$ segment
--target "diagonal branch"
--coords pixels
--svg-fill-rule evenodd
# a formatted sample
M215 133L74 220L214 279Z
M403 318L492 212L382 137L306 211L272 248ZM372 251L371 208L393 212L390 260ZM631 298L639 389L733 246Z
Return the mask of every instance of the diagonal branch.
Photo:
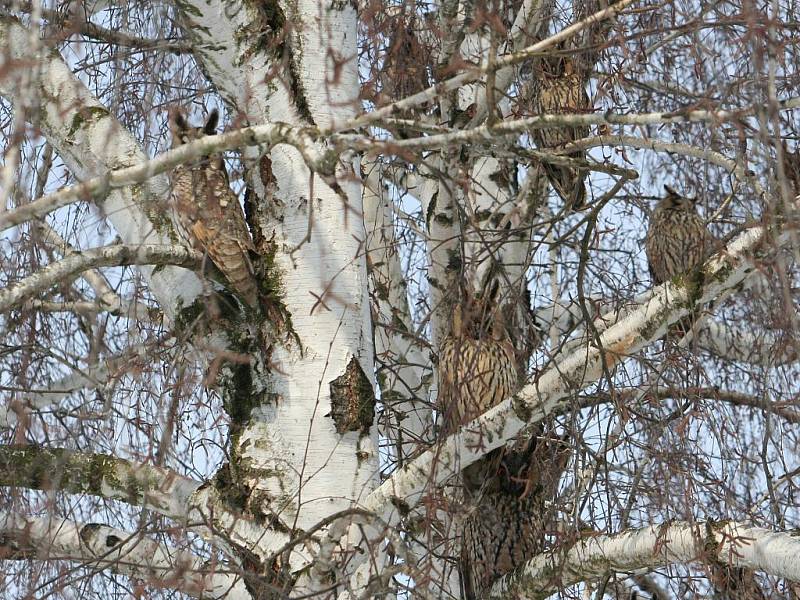
M45 389L27 390L15 396L4 406L0 406L0 428L13 427L20 421L29 418L29 413L41 411L47 408L55 412L59 411L62 400L78 390L103 388L126 372L133 365L146 361L152 360L153 344L140 344L126 349L118 354L104 358L101 362L81 368L71 365L71 373L51 383ZM165 340L157 339L156 344L162 344Z
M651 298L601 334L599 347L591 340L555 359L553 365L513 397L504 401L448 438L438 447L425 452L394 474L366 499L364 506L387 520L398 517L395 507L405 513L421 501L426 487L440 485L453 475L453 465L457 464L463 469L494 449L504 445L527 424L540 422L548 415L566 408L571 395L598 380L603 374L666 333L668 326L698 307L734 289L752 270L748 255L758 248L767 233L765 227L754 227L743 232L720 253L711 258L704 266L704 286L696 291L686 277L658 286ZM778 237L778 244L786 244L788 236Z
M64 492L74 494L89 494L104 498L119 500L135 506L139 506L177 520L185 519L190 498L201 488L201 483L156 466L136 463L108 455L77 452L65 449L34 446L0 446L0 486Z
M19 281L0 291L0 313L20 304L55 285L88 270L99 267L137 265L175 265L190 268L199 265L203 256L183 245L168 246L154 245L133 246L121 245L113 245L75 253L63 259L50 264L39 271Z
M191 597L208 599L251 600L251 596L240 577L219 565L210 564L185 551L181 551L153 541L145 537L96 523L80 523L58 518L36 518L0 511L0 553L4 560L66 560L101 569L108 569L143 581L151 587L178 590Z
M704 559L727 566L749 568L794 581L800 581L800 563L797 559L800 549L800 541L794 533L772 531L730 521L699 523L675 522L626 531L612 535L593 535L577 542L569 549L562 548L536 556L521 570L496 582L487 598L500 599L546 597L569 585L600 578L611 572L631 572L665 566L675 563L689 563Z

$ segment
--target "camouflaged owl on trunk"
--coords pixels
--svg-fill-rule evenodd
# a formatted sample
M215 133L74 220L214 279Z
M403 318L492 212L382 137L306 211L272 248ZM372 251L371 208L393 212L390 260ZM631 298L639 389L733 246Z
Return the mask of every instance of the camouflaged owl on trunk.
M258 305L258 290L250 255L255 250L240 203L230 187L227 171L221 154L213 154L195 159L176 168L171 175L172 190L171 199L174 220L178 230L187 242L195 248L205 253L224 276L233 292L251 308ZM215 134L219 118L218 110L212 110L203 127L191 127L182 112L175 110L169 115L173 149L205 136Z

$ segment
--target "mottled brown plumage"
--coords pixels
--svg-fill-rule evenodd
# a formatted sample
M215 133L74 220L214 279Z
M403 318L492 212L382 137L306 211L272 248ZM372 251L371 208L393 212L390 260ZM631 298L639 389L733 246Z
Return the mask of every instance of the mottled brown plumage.
M429 87L428 72L428 66L430 62L431 50L421 42L418 32L421 27L424 32L425 25L419 23L416 17L399 16L395 22L386 51L383 68L380 78L382 86L382 93L391 101L401 100Z
M669 187L665 186L667 194L657 205L650 218L645 244L650 273L655 286L676 276L690 271L700 265L708 255L712 248L714 239L708 230L704 221L696 211L694 200L680 195Z
M505 490L483 492L464 523L462 538L462 569L465 595L468 600L482 597L494 581L517 568L542 550L543 517L541 501L534 494L514 493Z
M539 456L549 451L548 445L531 437L508 448L497 449L464 470L462 477L468 513L463 521L461 571L467 599L478 597L498 578L514 569L541 548L543 515L542 498L543 475L532 464L552 462L552 457ZM455 308L452 333L442 342L439 359L440 406L444 419L444 432L449 434L465 423L477 417L514 393L519 385L519 363L499 309L495 306L493 315L486 304L472 300Z
M658 204L651 215L645 243L650 274L654 285L658 285L678 275L688 273L703 263L713 249L714 238L708 230L704 221L696 211L694 200L680 195L668 186L665 186L666 196ZM669 330L676 337L683 337L691 328L696 316L691 315L682 319Z
M576 70L573 61L566 57L550 59L542 58L540 67L535 74L533 97L533 109L536 114L578 114L592 111L590 101L586 92L584 77ZM585 171L569 166L556 165L544 162L543 167L553 188L562 197L569 207L576 209L584 207L586 202ZM531 135L538 148L543 149L556 148L589 135L589 126L569 127L533 128ZM575 152L566 156L577 159L585 159L584 152Z
M465 496L471 507L463 526L461 568L466 600L474 600L483 596L496 580L514 570L545 549L545 534L553 518L551 502L555 496L560 478L571 452L564 439L538 425L508 447L496 450L466 469L464 475Z
M257 287L249 254L254 248L242 209L236 196L230 188L226 169L221 155L210 155L177 167L172 174L172 202L176 226L187 242L199 250L207 253L214 265L222 272L233 290L252 308L258 304ZM174 148L205 136L215 134L218 120L218 112L213 110L202 128L190 127L182 113L176 110L172 112L170 119Z
M495 316L491 331L481 331L481 315L475 313L479 310L473 302L469 308L456 306L451 334L441 343L439 359L439 397L445 420L445 433L452 433L465 423L479 416L512 394L518 385L519 376L517 370L514 349L499 318ZM472 314L464 313L472 310Z

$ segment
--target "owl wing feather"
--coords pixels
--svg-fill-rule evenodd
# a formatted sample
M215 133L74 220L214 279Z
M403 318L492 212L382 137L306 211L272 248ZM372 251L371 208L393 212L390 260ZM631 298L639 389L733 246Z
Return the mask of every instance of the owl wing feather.
M180 225L192 245L207 253L214 264L224 275L235 292L251 307L255 307L259 301L253 266L249 253L255 250L239 201L229 186L227 174L221 159L208 159L205 165L179 167L173 174L173 200Z

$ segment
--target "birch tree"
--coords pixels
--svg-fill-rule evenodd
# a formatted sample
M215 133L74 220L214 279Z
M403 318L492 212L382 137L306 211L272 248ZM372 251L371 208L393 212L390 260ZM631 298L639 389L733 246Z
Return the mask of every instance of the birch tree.
M794 598L800 593L795 490L798 484L797 209L800 191L798 23L793 2L491 0L487 2L181 0L177 2L20 2L0 1L0 125L3 140L0 278L0 589L4 598L84 597L255 598ZM478 302L505 324L523 375L516 392L453 433L443 426L447 409L438 399L440 350L465 309ZM231 189L246 215L258 301L254 307L238 296L204 247L175 225L175 168L198 168L222 156ZM489 585L477 592L466 583L463 535L468 519L489 520L496 506L474 504L463 489L470 467L528 448L523 479L505 473L537 512L526 553L504 568L498 556ZM654 287L642 241L664 184L693 200L716 243L702 267ZM174 148L168 122L178 110L197 128L216 109L222 116L219 130ZM574 75L586 104L563 102L543 111L547 78ZM504 537L519 529L513 514L493 531ZM691 314L695 322L676 337L675 324Z

